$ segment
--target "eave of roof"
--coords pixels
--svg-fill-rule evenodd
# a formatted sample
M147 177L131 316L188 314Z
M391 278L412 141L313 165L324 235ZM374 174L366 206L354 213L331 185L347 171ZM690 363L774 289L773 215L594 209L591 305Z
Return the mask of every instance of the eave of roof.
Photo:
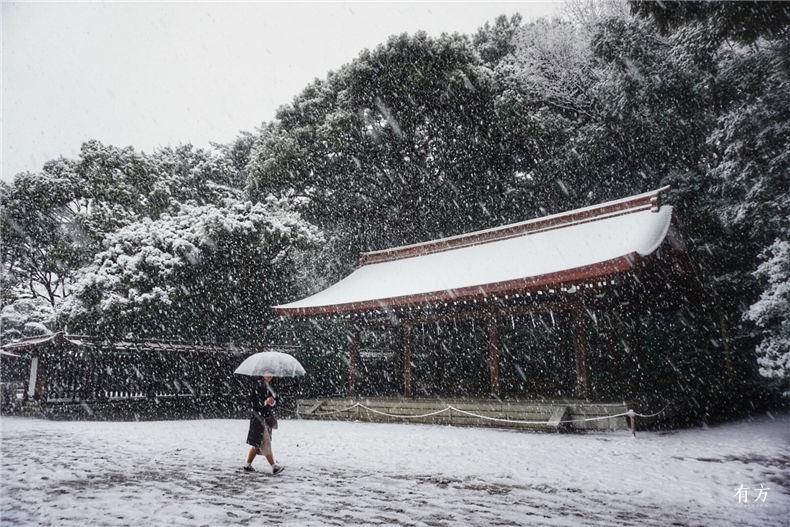
M274 310L281 314L295 316L319 316L388 309L418 305L430 305L476 299L496 298L508 295L532 293L560 285L567 287L592 281L599 281L616 274L637 268L644 258L638 254L631 254L580 268L569 269L543 275L453 289L416 294L322 306L294 307L274 306Z
M523 293L592 282L635 269L666 240L669 230L676 229L671 207L660 207L658 201L660 194L667 191L666 187L652 192L569 212L487 230L418 244L362 254L358 269L341 281L326 289L302 300L274 307L275 311L283 315L300 316L336 315L411 306L422 306ZM669 239L679 236L674 232Z

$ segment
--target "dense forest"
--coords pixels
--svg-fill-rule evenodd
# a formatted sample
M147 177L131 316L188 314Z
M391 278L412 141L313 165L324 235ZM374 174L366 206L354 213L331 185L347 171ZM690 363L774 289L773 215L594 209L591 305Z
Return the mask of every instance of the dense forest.
M256 344L298 339L342 343L342 334L331 322L322 325L279 320L268 307L298 298L333 283L354 269L359 253L492 227L594 204L671 185L667 200L676 210L689 252L711 299L711 320L691 321L696 337L725 349L739 376L742 397L790 389L790 4L778 2L635 2L569 3L562 18L526 23L518 16L485 22L475 34L431 37L423 33L396 35L305 88L269 122L227 144L201 149L188 145L146 153L93 141L83 144L77 159L52 159L38 173L22 173L0 187L2 342L61 330L117 338L161 338ZM322 354L341 350L324 344Z

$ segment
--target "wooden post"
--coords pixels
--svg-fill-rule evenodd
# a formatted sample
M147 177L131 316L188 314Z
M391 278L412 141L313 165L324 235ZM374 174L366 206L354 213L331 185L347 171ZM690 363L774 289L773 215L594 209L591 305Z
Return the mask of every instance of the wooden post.
M412 336L413 325L410 323L404 323L402 327L403 363L404 372L404 396L408 397L412 396L411 362L413 345Z
M631 343L633 351L633 357L635 373L631 377L631 387L632 391L638 391L644 380L646 364L646 359L643 340L643 326L641 317L638 315L634 315L633 324L633 339Z
M622 375L621 360L619 349L619 345L617 341L617 335L614 327L613 314L611 310L603 314L604 337L607 356L607 370L609 377L607 384L608 387L617 386L621 386L621 379Z
M575 362L577 377L577 395L582 398L588 398L589 394L589 376L587 354L587 348L586 329L583 304L580 302L573 306L572 311L573 339Z
M31 398L38 398L38 391L37 389L39 385L38 372L39 358L40 357L36 356L31 358L27 396Z
M491 393L497 397L500 395L500 378L499 355L499 350L501 343L498 321L497 311L493 308L489 311L488 320L488 327L489 339L488 356L490 375L490 383Z
M356 379L359 350L359 327L353 319L349 323L348 333L349 353L349 394L352 396L356 396Z

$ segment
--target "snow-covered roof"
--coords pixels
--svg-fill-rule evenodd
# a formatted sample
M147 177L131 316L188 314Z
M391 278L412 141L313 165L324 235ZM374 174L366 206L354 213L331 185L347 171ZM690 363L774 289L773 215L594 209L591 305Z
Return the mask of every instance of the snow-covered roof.
M411 245L362 254L359 267L350 275L326 289L304 299L273 307L279 314L298 315L335 314L402 306L450 302L468 298L508 295L587 282L636 268L643 259L656 251L672 227L673 207L659 205L659 196L670 188L665 187L658 190L607 203L492 229Z

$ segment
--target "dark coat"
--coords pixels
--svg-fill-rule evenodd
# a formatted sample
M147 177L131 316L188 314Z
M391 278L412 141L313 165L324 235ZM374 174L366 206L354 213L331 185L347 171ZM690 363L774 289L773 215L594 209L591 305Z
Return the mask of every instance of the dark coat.
M275 415L274 407L266 404L266 400L273 395L264 381L258 381L250 392L249 401L250 412L251 414L247 440L247 444L260 448L265 425L270 435L270 438L272 434L272 429L263 422L267 417ZM275 405L279 400L279 396L275 395Z
M266 400L274 394L268 388L266 383L262 381L258 381L251 391L249 399L249 406L252 411L256 412L264 418L274 414L274 407L266 404ZM274 395L275 399L275 404L278 403L280 399L278 395Z

